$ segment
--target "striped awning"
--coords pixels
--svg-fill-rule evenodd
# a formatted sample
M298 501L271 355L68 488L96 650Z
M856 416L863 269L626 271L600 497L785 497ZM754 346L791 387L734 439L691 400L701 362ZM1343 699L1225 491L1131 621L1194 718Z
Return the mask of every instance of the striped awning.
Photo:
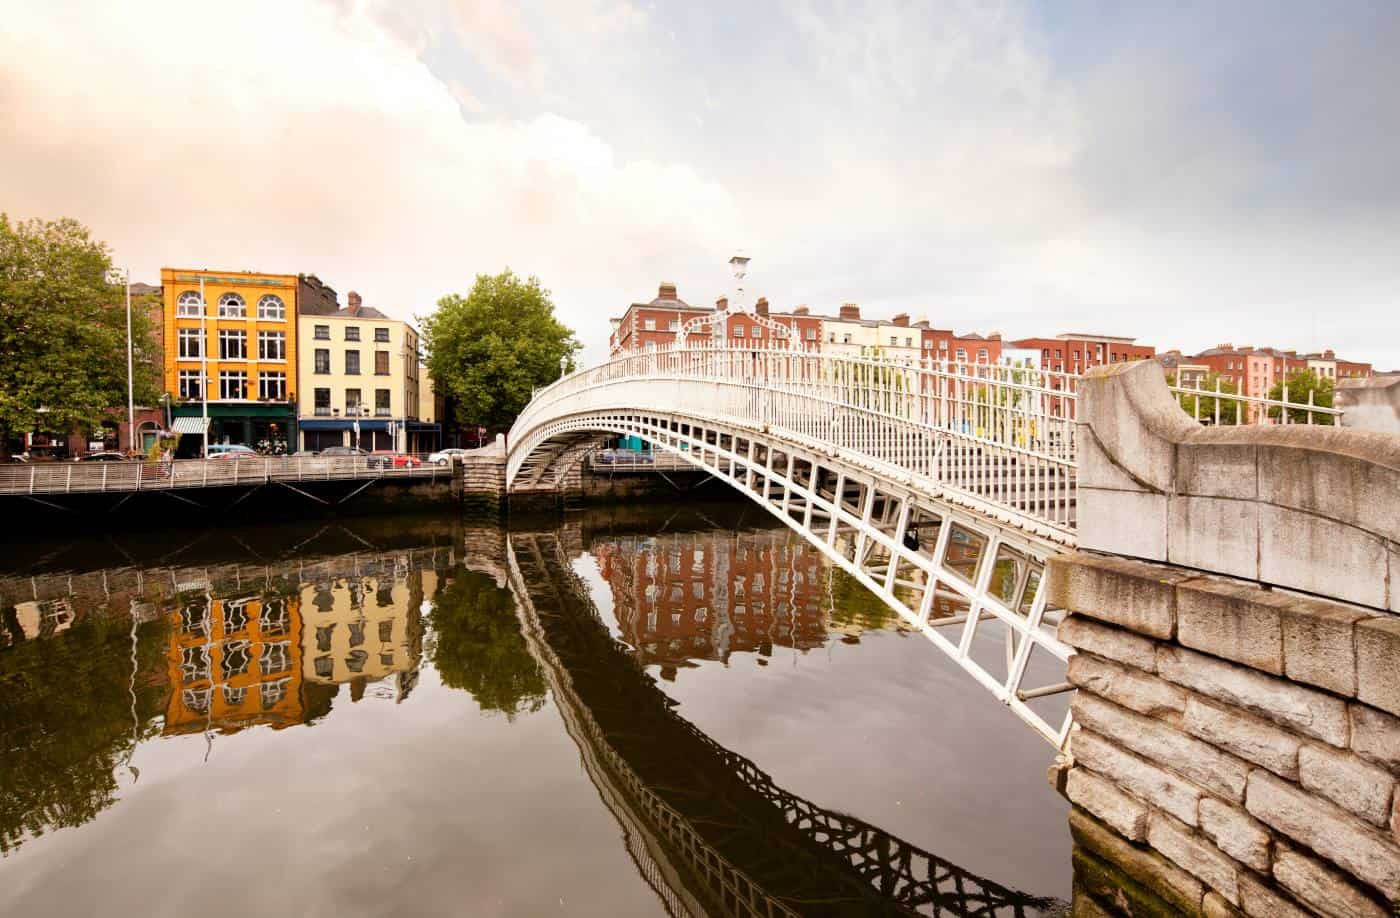
M208 419L201 417L179 417L174 419L174 424L172 430L176 434L203 434L207 428Z

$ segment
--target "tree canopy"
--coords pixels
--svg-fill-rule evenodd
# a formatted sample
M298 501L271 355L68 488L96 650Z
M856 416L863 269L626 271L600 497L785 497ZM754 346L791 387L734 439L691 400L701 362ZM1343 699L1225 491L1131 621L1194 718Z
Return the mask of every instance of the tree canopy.
M126 317L123 289L112 281L112 266L107 245L90 237L88 230L74 219L12 221L0 213L0 452L13 433L37 429L60 431L98 424L112 407L126 405ZM132 308L133 341L141 346L135 364L136 400L151 405L158 391L154 360L149 359L151 327L146 311Z
M570 329L556 319L550 293L533 276L523 280L508 269L495 276L478 275L468 295L451 294L439 299L436 312L420 319L428 366L438 391L454 402L458 421L499 430L509 427L531 398L533 389L559 378L562 363L570 371L581 346Z
M460 570L454 573L437 595L428 618L437 636L432 658L444 685L469 691L483 711L501 712L512 720L518 713L538 711L544 704L546 682L522 635L511 595L480 572Z
M1291 372L1287 377L1288 423L1309 423L1321 425L1331 425L1335 423L1333 415L1312 413L1306 408L1292 408L1292 404L1308 405L1310 393L1314 406L1330 408L1334 405L1335 382L1329 377L1319 376L1312 369ZM1269 392L1269 399L1282 400L1284 392L1284 382L1276 382ZM1283 407L1276 406L1269 409L1269 417L1278 419Z

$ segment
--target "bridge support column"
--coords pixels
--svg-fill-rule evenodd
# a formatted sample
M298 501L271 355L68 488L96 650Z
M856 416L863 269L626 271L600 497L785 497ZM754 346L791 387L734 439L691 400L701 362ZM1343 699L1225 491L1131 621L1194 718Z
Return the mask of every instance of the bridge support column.
M1178 424L1158 368L1145 364L1106 368L1084 380L1079 436L1084 453L1078 511L1092 548L1050 560L1051 604L1066 611L1058 636L1077 651L1069 665L1075 722L1063 775L1074 842L1076 914L1388 915L1400 896L1400 627L1396 593L1400 584L1400 438L1359 431L1299 427L1203 429Z

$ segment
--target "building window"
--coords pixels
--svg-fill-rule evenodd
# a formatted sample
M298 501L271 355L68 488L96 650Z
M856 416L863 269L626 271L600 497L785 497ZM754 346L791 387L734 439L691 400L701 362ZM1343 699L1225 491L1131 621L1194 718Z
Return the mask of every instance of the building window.
M331 415L331 397L329 388L315 388L313 394L314 412L315 416L327 417Z
M897 336L890 336L889 342L891 347L897 346L898 342Z
M912 337L905 337L905 347L912 347Z
M219 341L219 354L221 360L247 360L246 339L246 330L220 329L218 333Z
M979 348L978 353L978 361L984 363L988 362L989 354L988 349L984 348Z
M645 319L644 322L644 329L648 331L656 331L656 319Z
M259 331L258 335L259 345L259 360L278 361L285 360L285 333L280 331Z
M224 681L246 673L251 662L250 645L246 640L224 642L222 647L221 672Z
M259 371L259 398L263 400L282 401L286 399L286 374L282 372L273 372Z
M179 370L178 375L178 397L183 400L198 399L202 398L201 374L200 370Z
M359 375L360 371L360 352L357 350L347 350L344 355L345 367L344 372L348 375Z
M374 328L374 338L375 342L386 343L390 341L390 333L388 328Z
M330 328L326 325L315 325L313 336L316 340L330 340Z
M201 346L203 337L200 329L179 329L177 333L178 337L178 357L183 358L200 358L202 354Z
M352 389L347 389L345 393L345 411L347 417L360 414L361 400L361 390L357 388Z
M285 320L285 305L282 299L275 295L266 295L259 299L257 310L258 319Z
M224 318L246 318L246 304L243 298L237 293L227 293L218 298L218 316Z
M389 375L390 371L390 356L388 351L379 350L375 352L375 375Z
M843 342L841 343L847 344L851 344L851 337L852 337L850 333L844 333L843 336Z
M344 340L349 341L360 341L360 328L357 326L346 326L345 331Z
M385 388L379 388L375 390L375 416L386 417L391 415L390 390Z
M245 371L235 371L221 370L219 376L220 398L226 400L238 400L245 399L247 375Z
M741 338L745 337L745 326L741 325L735 325L733 331L733 336L737 338Z
M202 303L199 292L194 291L185 291L178 296L176 314L183 317L200 317L203 313Z
M262 645L260 649L259 662L260 675L268 675L286 672L291 669L290 642L270 642Z
M314 354L314 373L319 374L329 374L331 371L331 366L330 353L329 349L315 349Z
M956 349L955 356L956 360L963 363L966 359L966 349L961 347Z
M805 336L807 341L815 341L817 338L817 333L815 329L809 328L806 332Z
M680 329L680 322L676 319L668 320L668 331L673 332L678 332Z

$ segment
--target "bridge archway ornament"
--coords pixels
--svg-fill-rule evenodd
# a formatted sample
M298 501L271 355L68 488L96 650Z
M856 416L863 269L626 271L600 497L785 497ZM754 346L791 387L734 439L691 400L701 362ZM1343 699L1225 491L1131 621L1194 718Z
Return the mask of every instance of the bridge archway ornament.
M686 348L693 337L699 338L704 329L710 329L709 337L714 342L722 345L725 341L730 317L746 315L746 322L766 328L770 334L770 340L780 341L787 347L797 347L797 336L795 325L791 327L747 308L743 283L750 258L737 253L729 262L736 281L735 295L732 302L726 298L724 308L689 319L681 325L676 341L678 347Z

